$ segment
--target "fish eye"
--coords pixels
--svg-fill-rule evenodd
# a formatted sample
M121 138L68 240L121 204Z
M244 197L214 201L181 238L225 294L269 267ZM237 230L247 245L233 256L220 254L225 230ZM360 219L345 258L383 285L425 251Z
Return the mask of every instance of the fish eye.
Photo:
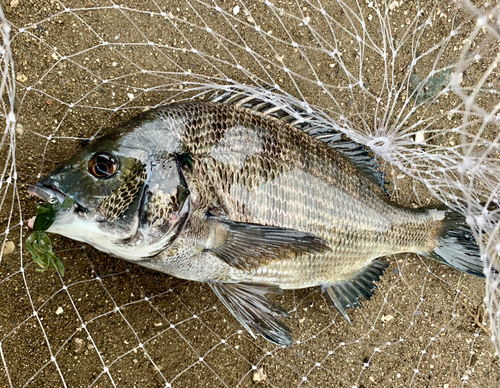
M112 155L108 153L96 153L90 160L88 166L89 171L94 177L101 178L108 178L112 176L116 173L118 164L116 158Z

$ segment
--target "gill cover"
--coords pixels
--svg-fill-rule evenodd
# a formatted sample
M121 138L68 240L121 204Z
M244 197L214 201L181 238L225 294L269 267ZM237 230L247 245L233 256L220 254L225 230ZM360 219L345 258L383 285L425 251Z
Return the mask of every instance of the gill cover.
M182 166L178 155L174 154L155 156L150 165L150 177L147 182L145 200L141 211L139 231L136 236L122 241L123 244L131 248L138 245L142 246L139 252L134 249L134 255L144 258L154 256L170 246L182 232L191 214L191 194L182 171ZM136 239L143 239L142 244Z

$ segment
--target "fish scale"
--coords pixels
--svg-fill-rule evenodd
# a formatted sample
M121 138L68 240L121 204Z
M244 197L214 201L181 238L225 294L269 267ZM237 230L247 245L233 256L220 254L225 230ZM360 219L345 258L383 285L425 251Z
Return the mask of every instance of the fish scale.
M219 105L209 106L192 103L189 110L193 115L203 117L202 123L207 123L205 131L198 120L194 127L186 126L183 143L194 156L194 172L186 174L188 180L193 178L192 190L202 192L208 187L215 189L216 201L224 210L229 219L239 222L278 226L284 228L297 229L319 236L328 242L333 251L314 255L304 254L283 263L273 260L269 262L264 258L257 279L244 275L244 279L278 284L283 288L297 288L336 283L350 278L381 253L420 252L427 250L426 244L432 237L428 232L430 222L435 223L428 214L395 207L388 202L383 191L358 173L352 165L347 163L343 155L279 120L257 115L247 108ZM207 124L219 117L218 110L226 110L226 126L213 131L214 126ZM266 174L262 172L268 165L280 166L282 172L266 179ZM196 150L190 148L190 133L195 134ZM281 272L287 273L284 277L265 275ZM254 140L241 145L241 137ZM203 204L208 212L214 203ZM337 229L332 226L344 223L345 227ZM311 210L316 216L309 223ZM314 187L314 195L310 194L309 187ZM397 225L396 229L390 230L389 225ZM224 171L233 171L228 176Z
M327 124L311 124L312 117L295 106L289 107L294 117L257 95L226 93L207 102L172 103L144 113L107 136L95 141L29 190L45 200L60 200L69 197L75 202L72 208L59 211L48 231L86 242L112 255L180 278L208 283L221 301L253 336L253 329L270 341L282 345L292 344L291 330L278 318L289 316L282 308L270 302L264 295L279 293L283 290L320 286L346 320L350 321L345 308L361 306L360 297L369 300L387 264L376 258L402 252L417 252L469 273L484 276L478 247L463 216L445 207L414 209L404 208L390 201L385 191L383 175L376 169L377 165L362 146L349 141ZM88 166L97 166L99 175ZM317 139L305 132L317 133Z

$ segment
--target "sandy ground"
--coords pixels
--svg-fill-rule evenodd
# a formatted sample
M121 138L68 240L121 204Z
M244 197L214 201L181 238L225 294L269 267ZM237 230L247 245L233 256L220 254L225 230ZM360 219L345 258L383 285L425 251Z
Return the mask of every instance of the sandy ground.
M463 385L492 387L500 385L500 364L483 323L484 281L414 255L404 255L386 258L390 264L372 300L364 303L364 308L349 312L353 324L349 326L315 289L292 291L274 299L292 313L288 322L297 343L283 350L260 338L251 339L205 285L183 281L115 259L75 241L52 235L53 244L67 271L64 280L52 271L41 274L20 245L19 233L25 238L30 234L26 225L12 229L8 239L16 243L13 252L3 255L0 268L0 386L67 387L163 387L273 386L360 387L454 387ZM179 75L168 76L165 72L188 72L216 77L221 82L230 77L247 84L278 83L283 90L338 113L344 113L355 122L369 117L374 101L343 87L351 82L343 68L317 50L319 39L302 26L288 29L294 36L286 36L278 20L287 25L300 24L291 17L277 16L262 3L249 4L252 18L266 31L285 42L296 41L309 47L298 50L268 39L249 28L228 20L236 4L221 2L225 17L199 4L161 2L161 10L146 1L124 1L119 4L146 11L142 13L99 9L110 4L104 1L65 2L66 7L85 9L58 15L63 8L58 2L21 0L14 8L6 1L0 2L15 27L28 29L15 37L12 48L18 77L18 129L16 147L19 199L12 209L8 201L3 204L0 217L1 229L19 222L18 205L25 221L35 213L36 200L27 196L26 187L67 159L94 136L118 126L144 108L176 97L188 87L179 85L144 91L183 78ZM424 190L390 166L386 166L394 198L403 205L426 204L431 200ZM397 58L402 70L416 52L402 25L418 11L418 4L410 1L393 16L394 39L408 42ZM368 48L363 62L368 90L377 91L386 75L384 66L372 63ZM360 62L357 45L339 31L337 38L344 43L343 61L356 77ZM451 24L440 18L421 38L420 52L440 40ZM325 37L332 37L330 26L316 22L313 6L283 4L297 15L310 16L316 32ZM333 2L326 7L329 14L347 27L353 16ZM97 35L110 42L160 42L170 47L152 47L147 45L101 46ZM317 78L336 87L333 99L308 80ZM199 15L214 31L229 40L218 40L191 25L204 26ZM149 11L161 11L176 17L176 27L163 17L151 17ZM456 102L451 98L425 110L449 109ZM441 6L457 26L466 18ZM436 62L423 60L419 68L424 75ZM363 3L359 11L367 18L375 13ZM297 76L293 80L282 70L284 61ZM444 52L442 61L452 63L453 48ZM241 64L250 71L239 71L221 61ZM444 132L436 141L444 143L454 140ZM380 26L374 23L368 30L376 37ZM238 18L250 24L242 9ZM205 54L189 54L192 46ZM111 109L124 105L126 109L114 113ZM250 55L241 41L255 50ZM70 61L58 61L63 56L72 56ZM224 47L231 47L232 59ZM101 82L118 77L114 82Z

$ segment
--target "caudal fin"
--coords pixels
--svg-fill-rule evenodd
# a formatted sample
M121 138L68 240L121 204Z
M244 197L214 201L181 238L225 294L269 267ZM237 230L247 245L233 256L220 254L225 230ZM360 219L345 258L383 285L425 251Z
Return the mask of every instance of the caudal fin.
M484 264L481 258L479 246L474 236L463 215L447 208L444 213L446 214L443 227L438 240L438 247L432 252L428 256L436 260L467 273L481 277L485 277L484 272Z

